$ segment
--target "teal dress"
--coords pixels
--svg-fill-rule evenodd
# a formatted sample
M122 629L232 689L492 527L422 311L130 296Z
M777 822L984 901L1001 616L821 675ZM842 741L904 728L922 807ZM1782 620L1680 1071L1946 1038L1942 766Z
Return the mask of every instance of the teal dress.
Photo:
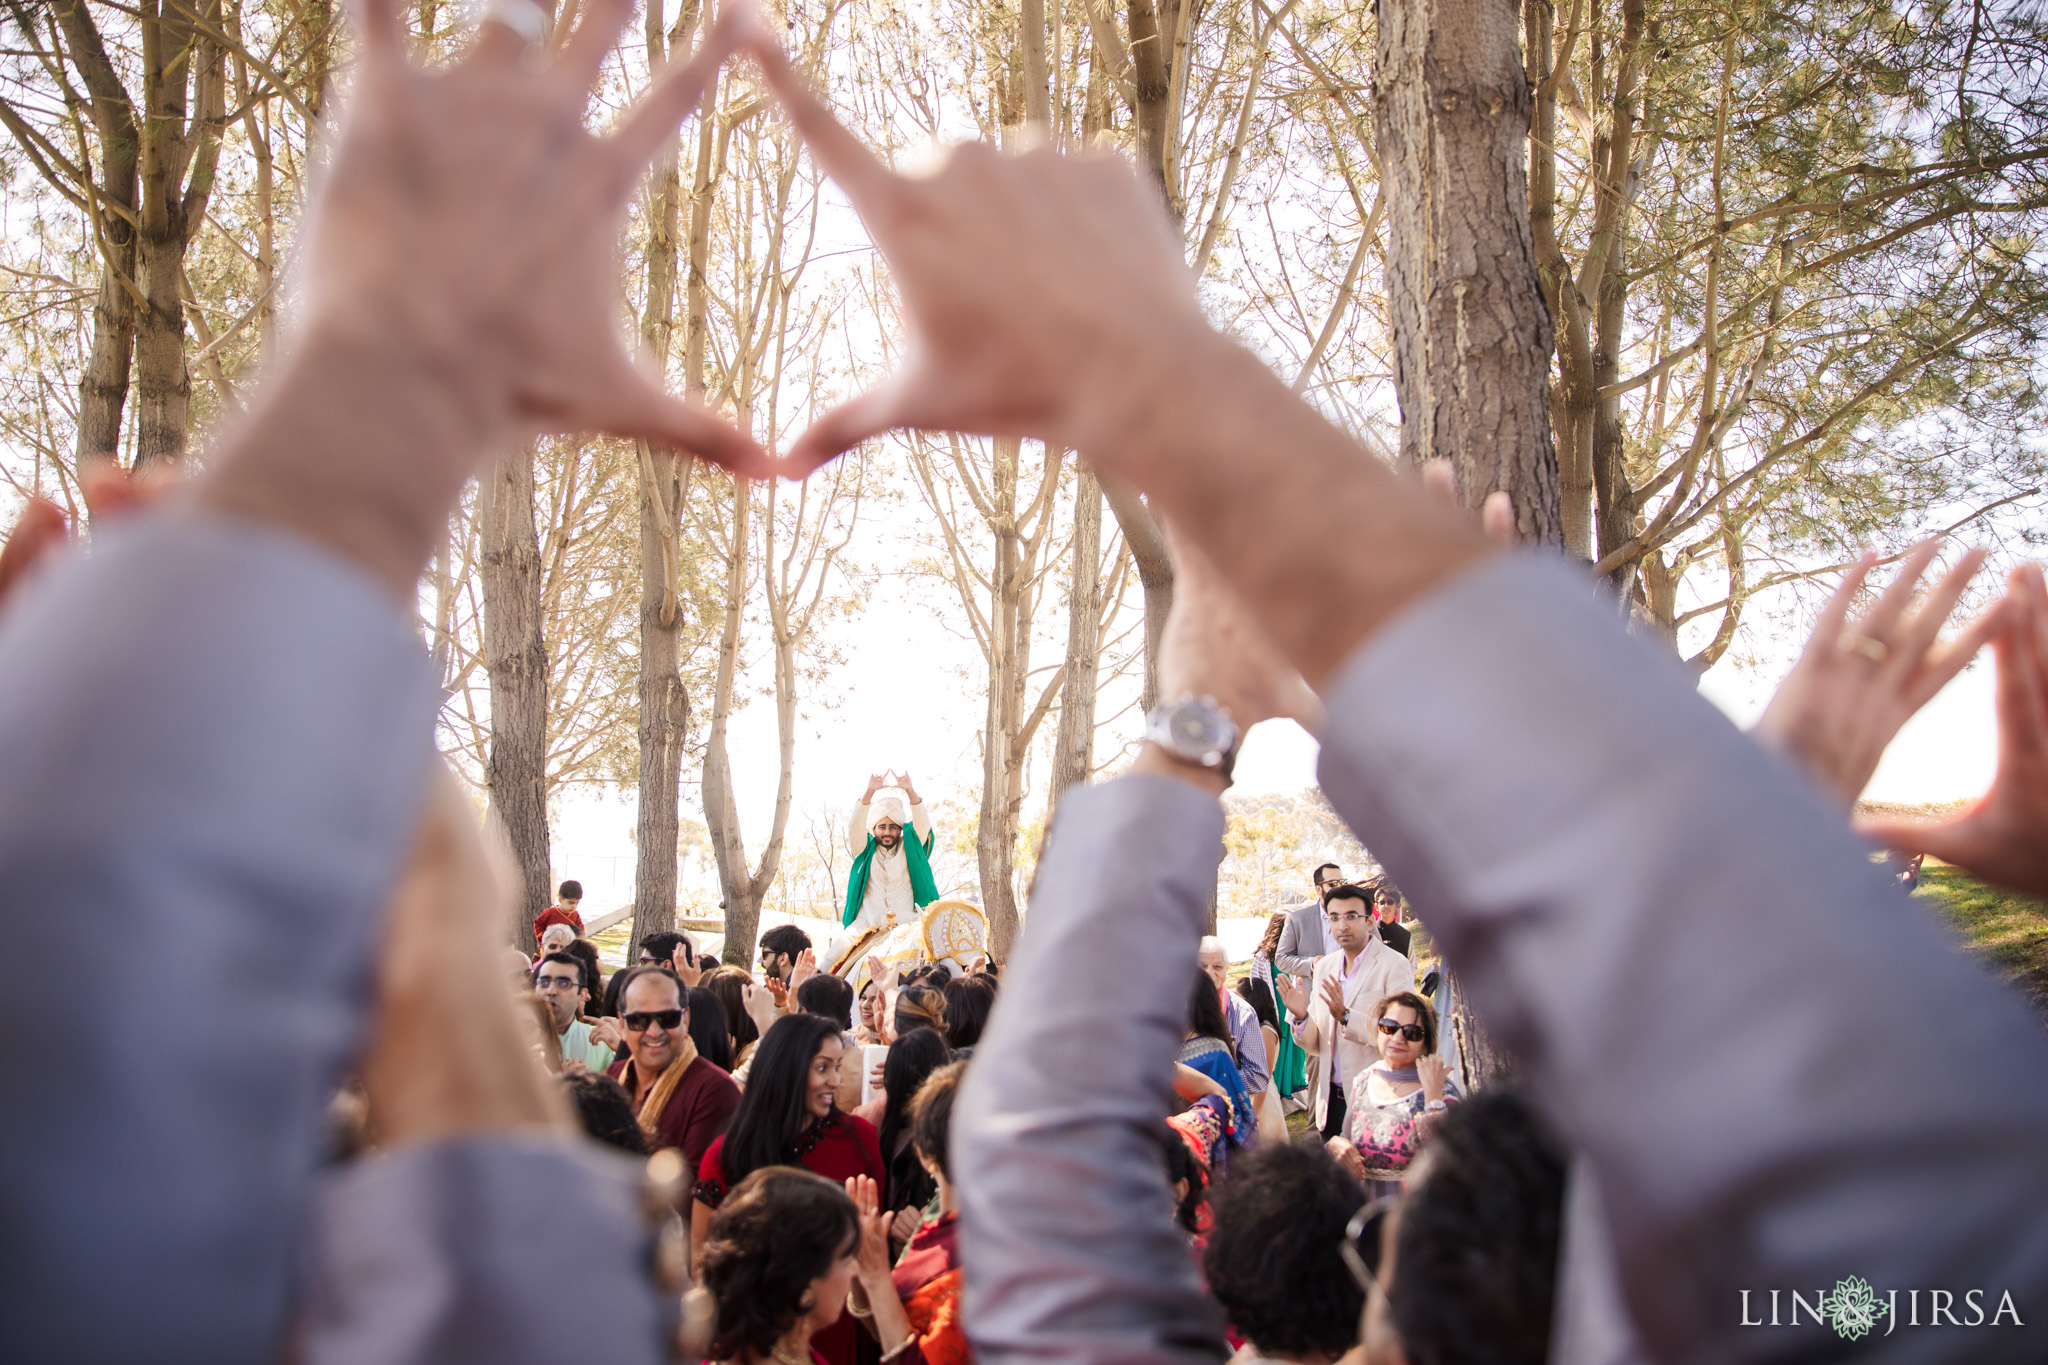
M1283 1004L1282 1025L1277 1031L1278 1037L1277 1055L1273 1060L1271 1072L1276 1092L1285 1099L1307 1089L1306 1054L1286 1025ZM1279 973L1275 964L1268 960L1263 965L1276 1005L1282 1001L1278 979Z

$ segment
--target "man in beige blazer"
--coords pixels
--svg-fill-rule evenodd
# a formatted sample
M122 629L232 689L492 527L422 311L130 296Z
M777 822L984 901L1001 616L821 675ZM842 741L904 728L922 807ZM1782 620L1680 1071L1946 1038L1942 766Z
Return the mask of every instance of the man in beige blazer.
M1323 956L1317 963L1311 988L1306 994L1283 979L1283 990L1296 1039L1312 1058L1320 1059L1320 1083L1315 1098L1316 1125L1326 1138L1341 1134L1351 1079L1378 1058L1372 1007L1386 995L1414 987L1411 961L1384 942L1376 932L1370 895L1353 886L1338 886L1327 893L1325 918L1339 951Z

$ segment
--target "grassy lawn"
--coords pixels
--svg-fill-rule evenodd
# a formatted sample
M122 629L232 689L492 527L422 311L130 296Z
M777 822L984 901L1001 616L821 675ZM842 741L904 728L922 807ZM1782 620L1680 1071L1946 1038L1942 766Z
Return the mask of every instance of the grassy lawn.
M2044 1018L2048 1018L2048 907L2039 901L1986 886L1954 868L1928 860L1915 895L1940 907L1972 949L1981 953L1992 966L2024 992Z

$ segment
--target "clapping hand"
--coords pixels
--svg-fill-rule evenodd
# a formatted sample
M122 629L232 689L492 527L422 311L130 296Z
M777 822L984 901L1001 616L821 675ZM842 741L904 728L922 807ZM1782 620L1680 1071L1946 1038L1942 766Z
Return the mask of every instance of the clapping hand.
M1285 1007L1294 1018L1305 1018L1311 1009L1308 992L1298 978L1288 973L1279 973L1277 980L1277 988Z
M1987 556L1976 548L1965 553L1915 611L1913 601L1918 585L1942 546L1938 538L1915 547L1892 582L1866 614L1850 621L1849 610L1876 562L1870 554L1858 557L1823 610L1800 658L1775 693L1752 732L1760 740L1790 756L1845 809L1857 800L1887 747L1907 720L1953 679L2000 627L2002 612L1997 606L1977 617L1947 646L1939 645L1939 633Z
M787 988L788 995L793 997L798 987L817 972L817 959L813 949L805 948L793 962Z
M1342 1020L1348 1010L1341 983L1335 975L1324 979L1321 988L1324 1002L1330 1011L1333 1019Z
M788 1006L789 986L781 979L771 975L765 977L762 985L777 1010L786 1010Z
M756 1025L758 1033L765 1034L775 1021L776 1000L770 991L749 981L743 988L743 1008Z
M1448 1074L1447 1064L1441 1054L1432 1053L1419 1057L1415 1066L1426 1103L1444 1099Z
M1979 878L2036 896L2048 896L2048 587L2039 564L2027 564L2010 574L2005 620L1993 641L1997 665L1998 760L1995 777L1988 793L1957 818L1933 824L1891 822L1867 824L1864 831L1896 850L1942 858Z
M862 1175L846 1179L846 1192L855 1203L860 1231L858 1254L859 1275L865 1280L878 1276L887 1277L892 1270L889 1247L892 1216L880 1207L879 1188L873 1177Z

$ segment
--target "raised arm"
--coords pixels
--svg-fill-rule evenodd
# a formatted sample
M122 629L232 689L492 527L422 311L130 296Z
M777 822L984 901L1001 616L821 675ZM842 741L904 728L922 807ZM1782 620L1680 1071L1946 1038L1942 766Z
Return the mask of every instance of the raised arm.
M1220 1362L1226 1357L1219 1314L1196 1280L1192 1259L1172 1222L1161 1147L1174 1059L1185 1030L1187 981L1222 852L1223 812L1214 797L1170 776L1137 775L1066 794L1039 870L1029 932L1021 938L996 1009L961 1091L954 1131L967 1279L967 1318L979 1358L990 1365L1006 1362Z
M1566 566L1534 556L1497 561L1460 579L1399 619L1357 654L1332 687L1320 777L1334 805L1408 892L1478 1010L1524 1062L1523 1084L1585 1158L1603 1194L1628 1302L1652 1350L1671 1361L1726 1359L1794 1349L1740 1329L1740 1289L1804 1284L1823 1290L1854 1274L1877 1286L1996 1285L2022 1298L2048 1295L2048 1245L2037 1218L2048 1197L2048 1042L2035 1019L1897 888L1813 785L1730 726L1673 660L1623 633L1589 584Z

